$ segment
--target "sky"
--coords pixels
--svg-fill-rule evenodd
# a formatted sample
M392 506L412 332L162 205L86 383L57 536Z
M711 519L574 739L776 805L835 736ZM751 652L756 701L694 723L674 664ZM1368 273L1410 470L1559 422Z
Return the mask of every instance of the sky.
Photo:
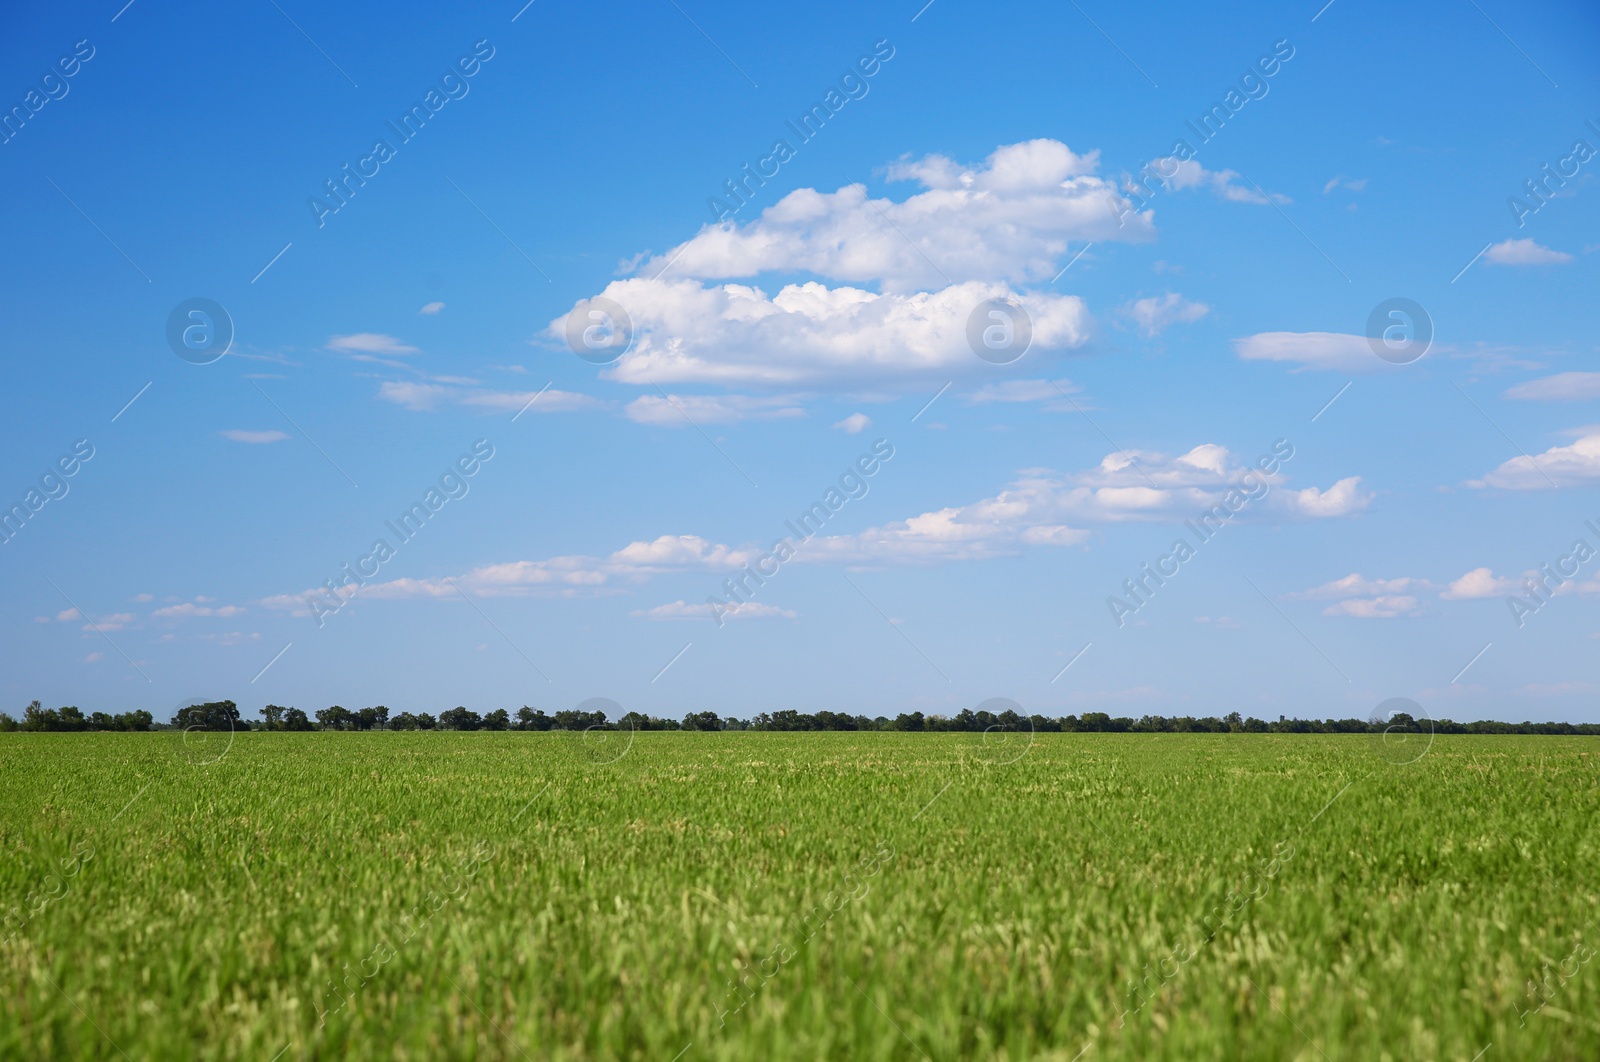
M1595 327L1600 250L1600 13L1580 3L1461 2L1196 5L827 3L765 9L701 0L316 6L266 0L203 10L117 1L8 10L0 38L0 220L8 283L0 287L0 712L34 701L166 717L197 697L261 705L562 710L596 696L651 715L809 711L953 713L1004 696L1036 714L1360 716L1403 696L1434 718L1596 721L1600 672L1600 378Z

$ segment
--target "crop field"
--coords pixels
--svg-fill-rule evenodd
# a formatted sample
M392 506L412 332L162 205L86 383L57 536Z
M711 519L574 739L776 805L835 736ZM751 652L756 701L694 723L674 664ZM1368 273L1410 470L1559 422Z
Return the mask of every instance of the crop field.
M139 1059L1025 1059L1592 1059L1600 1057L1600 860L1596 746L1591 738L1442 736L1397 748L1368 737L1276 735L988 735L869 733L290 733L0 734L1 1057Z

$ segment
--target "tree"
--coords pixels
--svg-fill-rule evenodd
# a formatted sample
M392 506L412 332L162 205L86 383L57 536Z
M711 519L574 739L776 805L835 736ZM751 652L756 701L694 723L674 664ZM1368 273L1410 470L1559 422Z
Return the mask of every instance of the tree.
M354 714L341 706L335 705L326 709L320 710L316 713L316 719L323 730L343 730L353 728L356 718Z
M439 717L439 726L443 729L451 729L463 731L476 731L482 726L482 720L479 714L461 706L452 709L441 713Z
M555 714L553 728L563 730L583 730L606 727L606 718L604 710L589 712L572 709L559 711Z
M482 722L482 729L494 731L504 731L510 728L510 718L508 712L504 709L496 709L485 716Z
M354 728L362 731L385 728L388 722L388 709L382 706L364 708L354 714L352 721Z
M285 713L283 727L284 731L299 732L311 731L313 727L310 720L304 711L294 707L289 707Z
M286 709L281 706L268 704L262 710L264 722L264 729L274 731L283 730L283 717Z
M718 715L710 710L686 714L682 723L682 730L710 731L722 730L722 723Z
M541 710L534 709L529 706L523 706L517 714L518 724L518 729L529 731L547 731L552 729L553 721Z
M228 731L240 729L241 716L234 701L225 700L191 705L180 708L171 721L171 725L182 730Z

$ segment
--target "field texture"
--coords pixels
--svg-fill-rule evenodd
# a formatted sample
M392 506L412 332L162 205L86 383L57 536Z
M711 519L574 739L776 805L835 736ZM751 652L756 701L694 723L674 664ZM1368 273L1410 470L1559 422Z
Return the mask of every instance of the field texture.
M1600 1059L1600 863L1596 744L1587 737L1444 737L1387 747L1363 736L1047 735L999 741L964 735L709 733L579 735L499 733L188 735L0 735L1 1057L140 1059L958 1059Z

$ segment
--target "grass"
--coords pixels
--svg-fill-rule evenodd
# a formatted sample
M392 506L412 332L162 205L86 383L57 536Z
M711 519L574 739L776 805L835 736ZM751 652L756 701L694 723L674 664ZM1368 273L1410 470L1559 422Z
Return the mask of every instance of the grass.
M964 734L639 733L624 752L560 734L246 734L195 748L176 734L0 734L0 904L18 908L1 930L0 1058L259 1059L937 1059L1592 1059L1600 1056L1600 940L1597 747L1589 737L1439 737L1411 764L1362 736L1041 734L1031 745L996 749Z

